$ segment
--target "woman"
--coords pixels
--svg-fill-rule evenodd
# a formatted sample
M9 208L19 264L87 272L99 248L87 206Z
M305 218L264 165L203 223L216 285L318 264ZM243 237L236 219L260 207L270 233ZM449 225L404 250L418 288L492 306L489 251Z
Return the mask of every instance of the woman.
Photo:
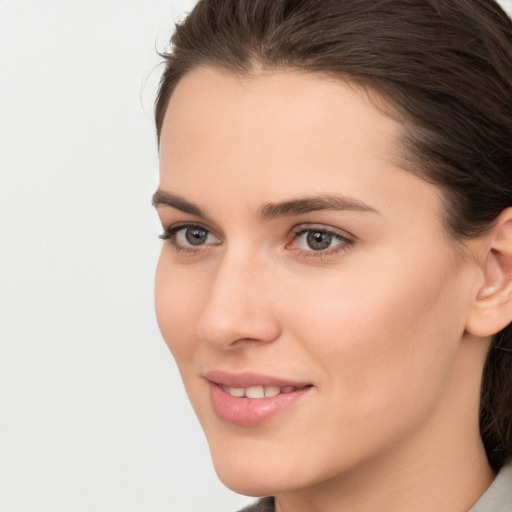
M161 183L153 198L164 229L164 243L156 275L156 311L161 331L177 362L189 396L205 432L219 478L237 493L266 497L251 510L304 511L512 511L512 333L512 23L495 2L483 0L202 0L175 32L155 106L160 151Z

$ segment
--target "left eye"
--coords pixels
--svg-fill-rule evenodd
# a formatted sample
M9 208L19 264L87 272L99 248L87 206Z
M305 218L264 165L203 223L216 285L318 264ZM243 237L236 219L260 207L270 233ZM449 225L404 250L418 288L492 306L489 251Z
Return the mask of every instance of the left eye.
M351 242L348 239L336 233L323 229L310 229L306 230L303 230L297 233L294 243L298 249L306 251L312 251L317 252L326 251L342 244Z

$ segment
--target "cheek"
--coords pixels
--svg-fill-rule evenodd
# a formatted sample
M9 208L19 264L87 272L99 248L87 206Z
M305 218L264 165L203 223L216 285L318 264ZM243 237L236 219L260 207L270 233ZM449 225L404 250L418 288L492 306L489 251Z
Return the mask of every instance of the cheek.
M194 339L194 326L197 320L197 311L201 299L199 287L175 266L171 264L165 247L164 246L158 263L155 278L155 307L158 324L163 337L181 370L183 364L190 360L193 356L195 348Z
M320 365L326 378L324 385L330 390L336 390L343 402L352 401L357 397L358 407L381 412L399 396L402 403L408 398L433 397L440 392L456 356L457 347L463 332L464 316L457 290L461 291L455 267L449 269L445 261L432 257L430 272L420 272L416 264L402 262L399 269L392 271L391 261L397 261L396 256L388 261L382 254L378 268L366 266L363 273L352 267L352 271L321 283L317 288L322 293L310 294L296 292L294 300L295 334L311 357Z

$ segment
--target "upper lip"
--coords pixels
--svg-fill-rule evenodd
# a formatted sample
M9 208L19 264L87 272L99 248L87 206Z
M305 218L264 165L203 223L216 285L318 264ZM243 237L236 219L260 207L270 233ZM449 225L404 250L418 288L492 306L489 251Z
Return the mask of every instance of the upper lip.
M233 373L221 370L210 370L204 374L206 379L216 384L234 388L244 388L258 386L294 387L299 388L310 386L312 383L301 381L291 380L250 372Z

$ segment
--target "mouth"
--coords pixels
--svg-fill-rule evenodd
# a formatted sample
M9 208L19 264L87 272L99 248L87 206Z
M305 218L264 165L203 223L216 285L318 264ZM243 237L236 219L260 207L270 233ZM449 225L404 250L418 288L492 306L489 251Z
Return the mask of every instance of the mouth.
M304 397L313 388L312 384L285 380L251 373L233 374L220 371L208 372L205 376L209 383L211 402L215 413L220 420L229 424L246 427L255 427L266 423L278 415L282 415Z
M310 386L305 385L303 386L293 386L289 385L281 387L277 386L266 386L260 385L243 388L244 387L231 387L224 385L219 386L227 393L234 397L241 398L258 399L267 398L271 398L281 394L293 393Z

